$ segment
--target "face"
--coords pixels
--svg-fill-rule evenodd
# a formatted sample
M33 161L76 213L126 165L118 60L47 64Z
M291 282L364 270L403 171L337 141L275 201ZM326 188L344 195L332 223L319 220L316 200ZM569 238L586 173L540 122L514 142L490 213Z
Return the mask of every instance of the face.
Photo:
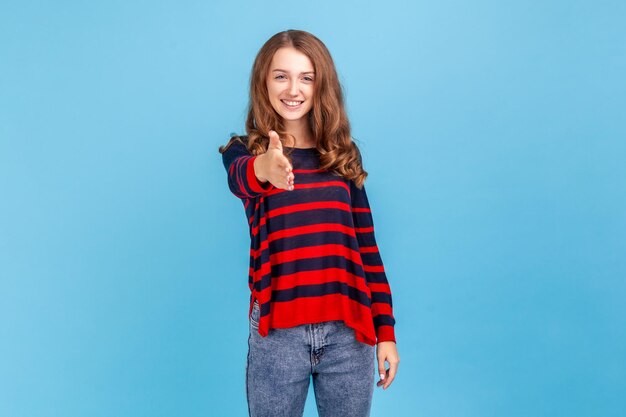
M292 47L283 47L276 51L273 57L267 79L267 84L269 99L272 106L283 119L286 125L291 125L299 123L307 123L307 114L311 110L314 87L315 75L313 66L309 58L304 54Z

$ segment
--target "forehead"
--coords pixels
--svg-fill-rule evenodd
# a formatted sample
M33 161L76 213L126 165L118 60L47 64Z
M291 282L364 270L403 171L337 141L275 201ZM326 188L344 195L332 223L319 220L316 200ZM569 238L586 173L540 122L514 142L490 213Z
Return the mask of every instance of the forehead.
M270 67L270 72L276 69L280 69L296 73L305 72L313 72L314 70L311 60L303 53L292 47L284 47L277 50L274 55Z

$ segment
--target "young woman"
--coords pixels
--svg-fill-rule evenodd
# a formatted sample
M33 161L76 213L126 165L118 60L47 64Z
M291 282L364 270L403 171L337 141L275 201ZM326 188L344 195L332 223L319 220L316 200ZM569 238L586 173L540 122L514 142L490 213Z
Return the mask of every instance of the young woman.
M375 376L374 345L380 378L377 385L386 389L394 380L399 362L396 344L391 293L375 238L373 219L364 185L367 172L363 169L360 152L352 140L341 88L332 57L323 43L309 32L289 30L275 34L261 48L254 63L250 81L250 103L245 136L233 136L227 144L219 148L228 176L229 188L243 203L249 226L251 241L249 278L250 297L248 353L246 369L246 383L248 407L250 416L302 416L311 377L319 416L369 417Z

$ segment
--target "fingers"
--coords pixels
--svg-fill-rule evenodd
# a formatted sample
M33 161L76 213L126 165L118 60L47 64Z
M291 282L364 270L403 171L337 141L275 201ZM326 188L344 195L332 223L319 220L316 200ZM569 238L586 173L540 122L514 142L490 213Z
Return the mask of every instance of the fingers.
M293 172L293 168L291 164L287 158L283 156L280 166L284 171L284 187L280 187L290 191L294 189L294 184L295 176Z
M294 189L294 184L295 176L293 173L291 168L287 168L288 175L287 176L287 184L288 188L287 189L291 191L292 190Z
M285 157L284 161L279 162L274 165L270 172L269 180L275 187L291 191L294 189L294 183L295 177L291 166Z
M377 386L379 387L385 385L389 377L389 371L388 369L384 371L381 374L379 371L380 377L381 379L377 382ZM385 389L386 389L386 387L382 388Z
M390 361L390 368L388 371L388 375L386 379L385 386L384 384L383 389L387 389L387 388L393 381L395 377L397 370L398 366L397 362L393 361Z
M382 386L386 390L391 384L395 378L398 368L399 360L396 356L392 354L390 355L385 352L378 357L378 371L380 379L377 383L378 387ZM385 360L389 363L390 368L385 370Z
M377 386L380 386L385 380L386 382L386 376L387 372L384 364L385 362L385 358L383 355L379 355L378 358L378 371L380 379L380 380L377 384Z
M289 166L281 165L284 170L282 174L281 173L282 183L283 187L279 187L287 190L292 191L294 188L294 181L295 177L292 171L292 170L291 166Z

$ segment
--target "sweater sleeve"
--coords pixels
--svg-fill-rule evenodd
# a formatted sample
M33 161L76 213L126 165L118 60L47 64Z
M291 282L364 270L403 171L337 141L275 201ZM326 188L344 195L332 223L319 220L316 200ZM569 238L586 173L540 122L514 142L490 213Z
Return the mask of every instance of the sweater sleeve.
M355 185L354 181L350 181L352 208L352 214L358 243L367 283L372 295L372 314L377 337L377 342L390 341L396 342L394 329L395 323L391 292L380 253L375 238L373 218L366 191L364 185L361 190Z
M259 181L254 172L254 162L257 157L256 155L250 155L245 145L238 141L234 140L226 150L222 154L222 160L227 173L229 188L234 195L242 199L257 197L275 188L269 181L263 183Z

